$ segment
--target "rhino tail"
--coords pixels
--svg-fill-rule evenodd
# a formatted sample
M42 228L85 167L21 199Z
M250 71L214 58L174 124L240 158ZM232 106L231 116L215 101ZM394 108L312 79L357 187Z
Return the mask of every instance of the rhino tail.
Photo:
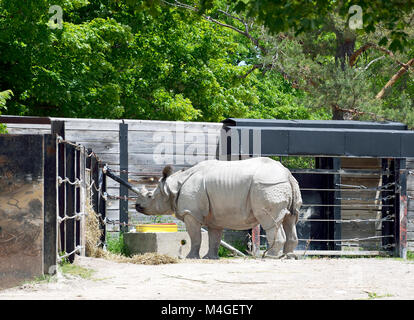
M289 173L289 181L291 185L292 191L292 201L289 210L291 214L296 215L297 219L298 219L299 215L299 211L302 205L302 199L301 194L297 180L295 179L291 173Z

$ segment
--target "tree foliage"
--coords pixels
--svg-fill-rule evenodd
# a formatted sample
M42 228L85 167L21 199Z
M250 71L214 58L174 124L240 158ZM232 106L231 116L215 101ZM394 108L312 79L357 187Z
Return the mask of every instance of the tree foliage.
M294 119L351 119L398 120L414 126L414 87L412 78L414 60L413 1L359 1L363 14L363 28L355 31L349 28L351 0L338 1L202 0L198 1L184 0L78 0L30 1L0 0L0 91L11 89L14 94L6 103L6 114L98 118L125 118L204 121L219 121L229 117ZM49 9L53 4L63 8L63 24L61 29L54 28Z
M10 0L2 0L0 4L0 28L7 31L0 35L0 75L0 88L11 88L15 95L8 105L8 113L25 115L104 118L124 118L219 121L227 117L255 117L308 118L312 116L300 103L293 101L298 92L289 86L284 78L278 75L269 78L256 73L248 78L241 77L249 67L241 63L255 55L255 50L247 39L231 31L212 24L196 16L190 16L175 8L162 7L157 10L143 2L137 1L64 0L54 1L24 1L24 5ZM51 4L62 6L63 12L63 29L52 29L49 22L51 15L48 10Z

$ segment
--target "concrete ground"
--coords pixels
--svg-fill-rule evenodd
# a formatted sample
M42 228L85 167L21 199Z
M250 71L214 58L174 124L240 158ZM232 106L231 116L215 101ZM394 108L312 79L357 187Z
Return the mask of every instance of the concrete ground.
M389 258L330 258L295 260L252 259L234 258L216 261L206 260L180 260L178 264L155 265L139 265L115 262L96 258L78 257L75 264L95 271L90 279L85 279L65 274L60 274L47 283L30 283L18 287L0 291L0 299L164 299L192 300L207 299L263 299L267 300L284 299L324 299L328 300L343 299L414 299L414 261L405 261Z

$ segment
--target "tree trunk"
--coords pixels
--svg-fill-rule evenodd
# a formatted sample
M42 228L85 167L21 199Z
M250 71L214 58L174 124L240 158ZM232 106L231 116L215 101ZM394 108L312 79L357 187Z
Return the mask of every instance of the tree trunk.
M335 62L336 64L340 63L341 67L341 70L345 71L345 65L354 52L355 48L356 36L351 32L347 30L344 31L335 29L337 48L336 46ZM337 120L352 119L352 115L348 114L335 106L336 105L332 105L332 119Z

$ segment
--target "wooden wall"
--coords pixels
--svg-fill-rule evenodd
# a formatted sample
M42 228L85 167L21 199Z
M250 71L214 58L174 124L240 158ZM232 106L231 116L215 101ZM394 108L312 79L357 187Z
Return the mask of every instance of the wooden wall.
M217 159L218 151L217 147L222 123L185 122L138 120L124 120L128 126L128 148L129 178L129 182L138 186L146 185L148 190L156 185L148 180L147 174L154 173L154 177L159 177L164 166L171 163L175 170L189 167L198 162L207 159ZM55 118L51 119L65 121L65 139L81 144L93 150L99 157L105 163L119 175L120 164L119 125L123 120L78 119L62 118ZM148 217L137 213L134 207L134 201L129 201L129 223L137 223L145 221L177 222L182 231L184 227L181 222L171 216L159 217ZM50 125L22 124L7 124L8 132L17 134L50 133ZM108 200L107 205L107 217L112 220L119 220L119 200ZM119 184L107 177L107 194L119 196ZM119 225L108 225L107 231L119 231ZM130 196L135 195L130 192Z
M381 198L381 192L375 191L354 190L352 191L341 191L341 205L345 206L341 209L341 217L346 220L357 219L381 219L382 211L375 211L381 208L374 206L382 203L370 199ZM375 236L381 236L382 232L382 226L380 222L352 222L341 224L341 235L342 239L364 238ZM377 171L381 172L381 160L372 158L341 158L341 169L357 169ZM363 176L341 175L341 184L348 185L364 186L368 188L375 188L380 187L382 183L381 176L376 174ZM342 250L376 250L376 247L381 246L383 240L379 239L356 242L346 242L342 243L348 247L342 247ZM371 200L358 200L360 199L369 199Z
M217 158L217 144L222 126L220 123L202 123L198 122L192 123L188 122L184 123L164 121L134 120L125 120L129 127L128 145L129 149L129 172L160 173L164 165L157 163L153 155L161 143L165 143L165 153L176 157L171 159L176 169L190 167L193 161L197 162L208 158ZM107 162L111 169L119 170L119 125L123 120L68 119L56 118L54 120L64 120L66 128L66 139L78 142L95 151L103 161ZM414 174L407 176L408 202L408 249L414 252ZM50 133L50 125L20 124L7 124L9 133L23 134L44 133ZM112 200L107 202L107 214L110 219L119 219L119 200ZM156 219L137 215L131 202L129 208L131 222L137 222L150 219ZM108 178L108 194L119 195L119 184ZM143 176L134 173L129 176L130 183L141 185ZM342 237L353 235L353 228L351 224L343 228ZM366 227L366 233L376 234L378 226L372 225ZM414 159L407 159L407 168L414 172ZM375 217L372 213L365 211L360 218ZM352 160L345 160L343 168L353 166ZM355 184L361 182L342 179L342 183ZM185 136L175 135L176 130L180 131L183 126ZM372 163L366 168L377 168L378 163ZM379 181L362 181L374 186ZM108 230L118 230L118 227L112 227ZM182 160L184 156L184 163L176 160ZM149 188L152 184L146 183ZM194 149L194 155L190 154ZM207 142L204 146L203 140Z

